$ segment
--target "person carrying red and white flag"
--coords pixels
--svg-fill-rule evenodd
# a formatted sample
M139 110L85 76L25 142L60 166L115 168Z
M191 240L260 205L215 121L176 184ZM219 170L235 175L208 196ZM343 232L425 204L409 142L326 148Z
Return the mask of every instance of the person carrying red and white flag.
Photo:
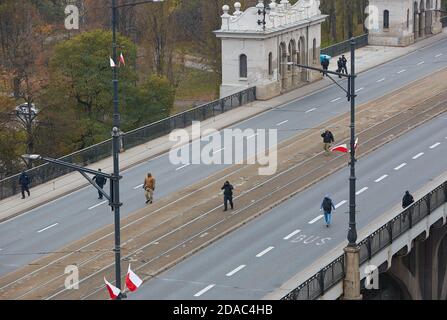
M106 280L105 276L104 278L105 284L111 298L112 299L114 300L115 299L121 294L121 290L118 288L114 286Z
M141 285L143 281L132 271L129 263L129 266L125 281L126 283L127 288L132 292L136 291Z

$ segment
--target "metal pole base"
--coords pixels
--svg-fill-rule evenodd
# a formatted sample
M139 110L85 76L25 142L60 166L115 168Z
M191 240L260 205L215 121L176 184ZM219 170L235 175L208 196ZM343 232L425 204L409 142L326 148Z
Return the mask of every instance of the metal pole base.
M345 257L345 277L343 281L343 293L342 300L362 300L362 296L360 292L360 276L359 263L360 259L359 250L357 247L344 247Z

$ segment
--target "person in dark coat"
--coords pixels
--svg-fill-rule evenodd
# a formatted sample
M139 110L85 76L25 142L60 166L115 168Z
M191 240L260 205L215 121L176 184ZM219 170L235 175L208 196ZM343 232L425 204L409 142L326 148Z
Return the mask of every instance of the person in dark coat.
M96 175L93 179L100 188L103 189L103 188L107 181L107 178L104 177L100 175ZM98 189L98 195L99 195L98 199L103 199L103 195ZM101 172L101 169L98 169L99 172Z
M226 181L224 185L221 189L222 190L224 190L224 211L227 211L227 204L229 201L232 210L234 209L233 202L233 191L234 187L228 182L230 181Z
M326 195L324 198L320 207L320 211L323 211L326 224L327 227L329 227L331 223L331 219L332 209L333 209L335 213L336 210L332 200L329 195Z
M341 58L342 64L342 73L348 74L347 65L347 60L345 56L343 54Z
M29 187L30 183L30 179L28 175L25 171L23 171L20 176L19 179L19 183L21 187L22 200L23 199L25 199L25 190L27 193L29 198L30 194Z
M326 58L324 58L321 63L322 66L325 71L327 71L329 67L329 60ZM327 73L325 72L323 72L323 75L327 75Z
M343 71L343 62L341 57L340 57L337 62L337 67L338 67L337 71L338 73L342 73ZM339 78L342 78L342 76L339 76Z
M404 197L403 195L402 203L402 207L405 208L409 206L413 203L414 203L414 199L412 195L411 195L409 191L406 191Z
M333 135L331 131L327 130L324 130L326 131L322 133L321 136L323 138L324 148L326 155L328 155L330 150L331 145L335 140Z

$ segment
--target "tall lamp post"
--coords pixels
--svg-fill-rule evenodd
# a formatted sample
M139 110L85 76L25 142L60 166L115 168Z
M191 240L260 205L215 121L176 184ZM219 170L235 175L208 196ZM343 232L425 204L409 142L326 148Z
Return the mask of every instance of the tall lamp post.
M32 138L33 130L33 124L38 115L39 110L35 106L33 103L28 102L17 106L14 111L16 118L19 119L26 131L27 135L27 148L26 153L33 153L33 136ZM27 167L31 168L32 164L31 159L27 163Z
M355 147L356 143L355 132L355 100L356 96L355 89L355 81L356 77L355 70L355 54L356 42L355 38L351 38L350 42L351 60L351 72L347 75L342 73L325 70L305 65L296 64L294 65L303 68L321 72L329 78L346 93L348 101L351 103L350 136L350 154L349 201L349 227L347 236L348 242L348 246L344 249L345 253L345 277L343 285L344 289L344 299L349 300L356 300L361 299L360 289L359 250L356 243L357 239L356 220L356 184L355 165L356 161L355 154ZM334 75L340 77L344 77L348 79L348 88L346 89L333 79L330 75Z

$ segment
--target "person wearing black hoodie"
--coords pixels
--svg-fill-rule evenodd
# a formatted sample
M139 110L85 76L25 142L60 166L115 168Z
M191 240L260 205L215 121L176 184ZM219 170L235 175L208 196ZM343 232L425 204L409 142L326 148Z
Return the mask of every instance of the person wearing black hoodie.
M402 202L402 206L404 209L409 206L413 203L414 203L414 199L412 195L411 195L409 191L406 191L404 196L403 197Z
M227 204L229 201L232 211L234 207L233 204L233 191L234 187L228 182L230 181L226 181L221 190L224 190L224 211L227 211Z

